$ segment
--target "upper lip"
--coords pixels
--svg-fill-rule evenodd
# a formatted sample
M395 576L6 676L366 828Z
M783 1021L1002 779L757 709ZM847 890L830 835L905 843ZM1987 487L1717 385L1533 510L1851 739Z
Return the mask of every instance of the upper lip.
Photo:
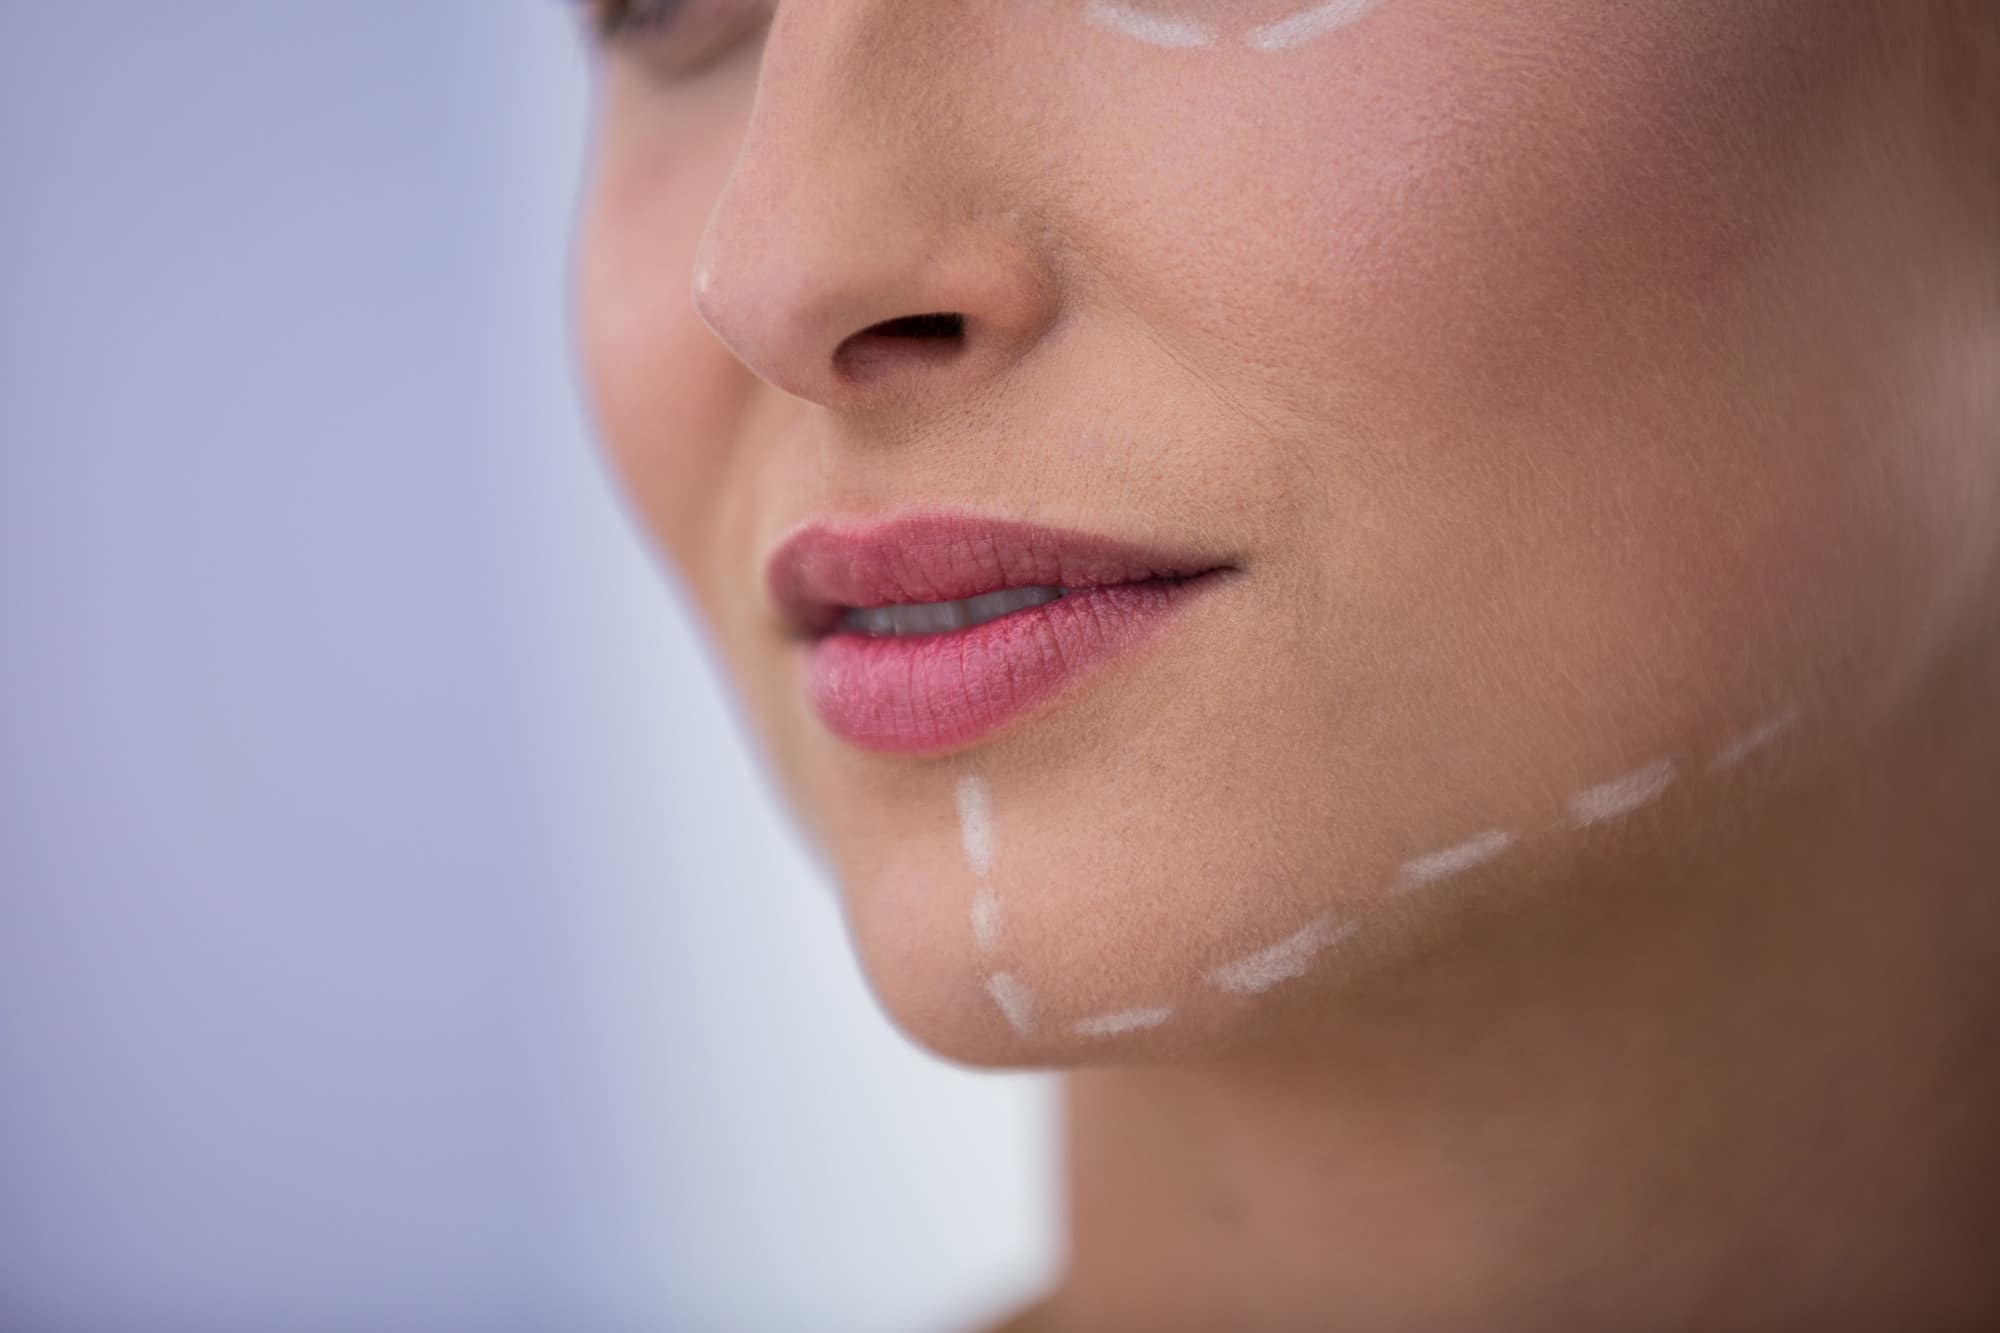
M1070 590L1155 579L1183 579L1229 567L1228 561L1192 553L1163 550L1131 541L1022 522L931 511L866 523L806 522L778 544L766 563L767 588L789 627L802 635L822 635L836 628L842 610L896 604L953 601L1007 588L1055 586Z

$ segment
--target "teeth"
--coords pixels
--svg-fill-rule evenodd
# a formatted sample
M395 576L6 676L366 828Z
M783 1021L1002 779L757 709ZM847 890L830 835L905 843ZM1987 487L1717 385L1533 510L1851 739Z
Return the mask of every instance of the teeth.
M1064 595L1065 589L1052 586L1034 586L999 590L960 600L845 609L841 617L840 628L865 634L887 636L935 634L974 626L1019 610L1052 602Z

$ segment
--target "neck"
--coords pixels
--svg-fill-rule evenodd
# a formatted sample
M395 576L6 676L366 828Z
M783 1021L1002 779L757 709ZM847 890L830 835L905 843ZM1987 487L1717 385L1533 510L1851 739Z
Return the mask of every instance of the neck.
M1992 1069L2000 895L1994 894L2000 744L1944 707L1907 729L1896 753L1855 754L1838 781L1776 797L1708 863L1597 886L1589 909L1515 914L1462 950L1428 956L1421 972L1353 998L1310 1051L1263 1063L1085 1071L1069 1076L1072 1272L1042 1321L1053 1328L1394 1327L1505 1329L1636 1327L1964 1327L2000 1317L1990 1246L2000 1224L2000 1079ZM1991 715L1989 680L1965 706Z

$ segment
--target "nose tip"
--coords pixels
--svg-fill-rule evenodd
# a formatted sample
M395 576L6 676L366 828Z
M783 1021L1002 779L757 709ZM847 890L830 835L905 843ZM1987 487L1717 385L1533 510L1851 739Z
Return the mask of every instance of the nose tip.
M973 220L928 221L874 207L862 184L850 182L838 204L802 209L794 196L784 208L747 209L734 181L710 218L693 276L692 297L700 318L748 369L785 393L839 410L855 410L928 390L962 389L1014 361L1054 316L1054 285L1031 245L1003 228Z

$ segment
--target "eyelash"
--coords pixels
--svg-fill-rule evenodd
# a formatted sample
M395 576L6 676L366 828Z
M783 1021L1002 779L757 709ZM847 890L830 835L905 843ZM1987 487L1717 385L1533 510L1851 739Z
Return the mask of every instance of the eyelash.
M608 52L631 55L662 80L676 81L693 76L763 31L778 0L571 0L582 8L595 41Z
M602 40L622 40L641 33L666 30L685 7L685 0L579 0L587 9L592 26Z
M607 48L646 48L646 55L671 72L695 72L770 22L777 0L573 0L582 7L597 41Z

